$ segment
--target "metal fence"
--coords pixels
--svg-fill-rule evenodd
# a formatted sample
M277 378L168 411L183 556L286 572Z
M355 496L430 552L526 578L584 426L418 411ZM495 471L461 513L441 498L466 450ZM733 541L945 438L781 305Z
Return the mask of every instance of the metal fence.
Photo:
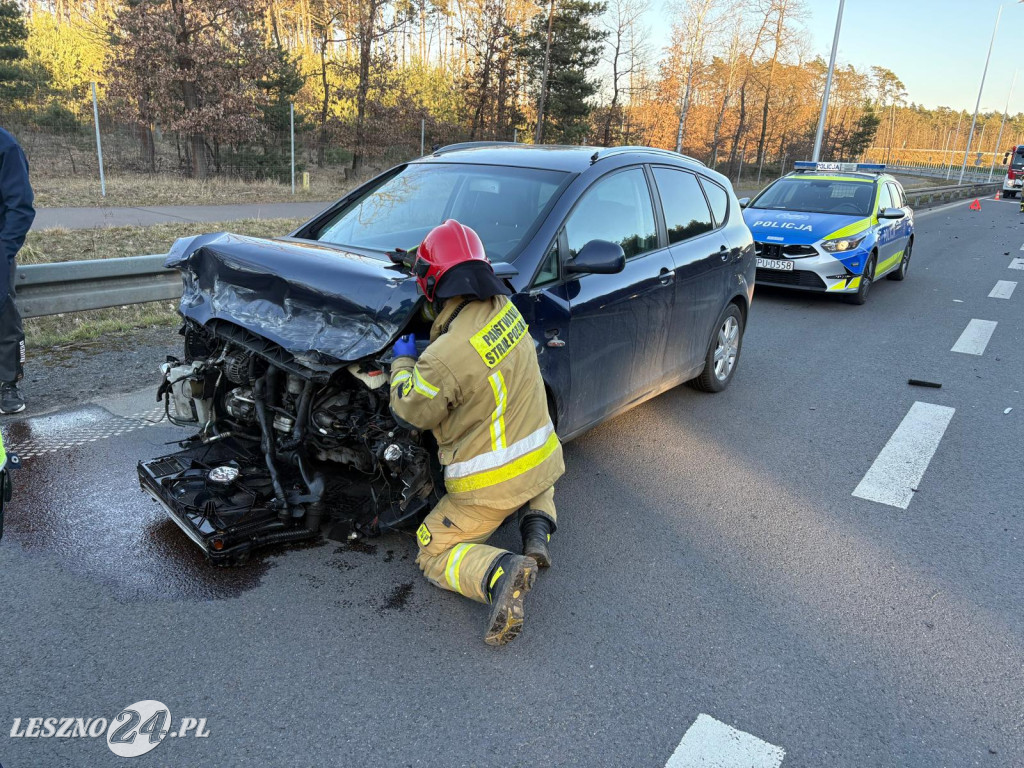
M175 299L181 295L181 280L178 271L164 269L165 254L143 256L20 266L15 274L19 309L23 317L30 318L56 314ZM1000 185L983 183L908 190L907 196L912 207L923 207L953 200L981 196L994 192Z
M94 182L98 193L105 176L158 175L196 176L195 143L188 137L158 124L144 125L128 119L99 92L94 100L92 87L79 94L55 95L47 91L14 103L0 103L0 125L15 135L27 155L33 179L86 179ZM308 105L284 105L274 117L255 121L233 141L202 138L203 166L209 177L253 181L271 180L285 184L303 182L304 174L346 178L353 167L357 143L354 120L330 119L321 123ZM471 139L465 127L436 119L425 111L406 110L400 114L368 114L360 150L363 161L375 166L390 165L430 151L431 147ZM510 139L514 136L476 136L480 139Z

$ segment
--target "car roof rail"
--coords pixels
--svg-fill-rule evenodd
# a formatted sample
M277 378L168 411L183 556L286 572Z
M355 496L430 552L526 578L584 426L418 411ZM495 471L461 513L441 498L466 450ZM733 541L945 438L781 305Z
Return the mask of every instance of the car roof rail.
M519 142L505 141L469 141L456 143L444 146L435 150L430 154L437 155L453 151L474 148L505 146L515 146L520 144Z
M641 152L660 155L677 159L681 158L695 163L703 167L707 167L705 163L693 157L670 150L645 146L615 146L617 147L604 148L596 150L591 158L591 165L602 159L627 152Z

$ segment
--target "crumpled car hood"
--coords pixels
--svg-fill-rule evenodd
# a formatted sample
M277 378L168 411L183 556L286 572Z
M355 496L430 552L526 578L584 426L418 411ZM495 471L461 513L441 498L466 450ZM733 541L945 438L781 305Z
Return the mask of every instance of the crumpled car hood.
M184 316L204 325L215 319L230 322L283 347L298 358L312 358L321 362L357 360L383 350L404 326L421 301L414 281L391 263L310 242L269 240L226 233L218 233L178 239L169 252L164 266L182 271L184 288L179 310Z

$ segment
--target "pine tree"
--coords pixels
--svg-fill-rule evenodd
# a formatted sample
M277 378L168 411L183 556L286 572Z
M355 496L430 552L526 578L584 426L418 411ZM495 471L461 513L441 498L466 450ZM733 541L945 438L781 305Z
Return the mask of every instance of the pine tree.
M32 78L25 62L26 56L25 42L28 37L28 28L17 0L0 0L0 104L9 104L13 101L27 96L32 91Z
M871 145L875 138L882 120L870 103L868 103L853 132L848 139L845 154L853 160L863 154Z
M571 144L580 143L587 137L592 106L589 100L598 91L598 84L588 77L599 62L605 33L596 28L595 23L606 7L605 3L586 0L563 0L553 3L533 19L530 30L523 38L520 54L529 71L531 94L539 104L543 97L542 123L536 135L541 142L548 141ZM550 26L550 51L548 57L549 9L553 9Z

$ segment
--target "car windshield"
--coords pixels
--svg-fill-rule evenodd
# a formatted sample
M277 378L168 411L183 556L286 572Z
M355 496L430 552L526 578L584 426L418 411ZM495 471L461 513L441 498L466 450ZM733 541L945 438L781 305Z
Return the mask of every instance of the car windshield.
M1018 146L1013 156L1011 162L1011 167L1015 170L1019 170L1024 169L1024 146Z
M409 249L419 244L431 229L449 219L455 219L475 230L481 238L488 256L493 261L504 261L515 252L567 174L556 171L500 166L428 163L409 165L347 206L321 227L316 237L319 241L355 248L384 252L399 248Z
M815 213L867 216L872 212L875 194L875 186L873 182L825 179L811 177L779 179L752 202L751 208L787 210Z

